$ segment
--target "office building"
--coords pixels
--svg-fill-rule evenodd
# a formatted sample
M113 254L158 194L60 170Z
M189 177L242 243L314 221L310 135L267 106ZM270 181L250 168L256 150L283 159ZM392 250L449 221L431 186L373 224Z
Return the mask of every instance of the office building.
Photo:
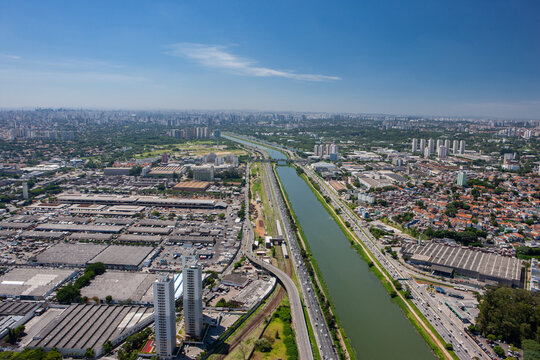
M414 138L412 140L412 153L415 153L417 151L418 145L418 139Z
M193 178L194 180L203 181L214 181L214 167L212 166L194 166L191 168L193 172Z
M154 313L155 325L156 347L156 353L159 359L172 359L176 346L176 325L174 280L167 275L159 275L158 279L154 282L153 288L154 296Z
M185 334L190 337L201 338L203 327L202 300L202 270L200 265L195 260L185 260L183 268L184 289L183 296Z
M467 177L465 172L461 171L458 174L457 181L457 185L460 186L466 186L467 182Z

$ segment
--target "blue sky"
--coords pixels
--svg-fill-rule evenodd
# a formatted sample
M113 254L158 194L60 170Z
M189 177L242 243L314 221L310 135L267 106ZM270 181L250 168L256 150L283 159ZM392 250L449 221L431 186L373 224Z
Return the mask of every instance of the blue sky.
M540 0L451 0L265 1L204 0L190 1L0 1L0 107L60 107L154 109L239 109L485 116L519 118L540 118Z

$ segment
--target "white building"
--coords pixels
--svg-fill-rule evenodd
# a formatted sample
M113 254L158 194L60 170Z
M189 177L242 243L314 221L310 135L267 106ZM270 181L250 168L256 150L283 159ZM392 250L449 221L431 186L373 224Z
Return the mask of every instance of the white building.
M183 268L183 272L184 276L183 283L184 288L183 299L185 330L187 336L198 338L202 335L203 325L202 302L202 271L201 266L194 261L186 261Z
M459 144L458 140L454 140L453 142L453 146L452 148L453 154L457 154L459 150Z
M156 347L156 352L159 359L172 359L176 345L176 322L174 290L174 281L166 275L160 275L153 285L154 299L154 313L155 325Z
M437 150L437 155L439 159L445 159L447 156L447 150L446 146L440 145Z
M414 138L412 140L412 153L415 153L417 151L418 145L418 139Z
M428 146L430 155L431 154L433 154L435 150L435 143L433 139L431 137L428 141Z
M467 182L467 177L465 172L461 171L458 174L457 181L457 185L460 186L466 186Z
M426 140L424 139L420 139L420 148L419 150L422 155L424 152L424 150L426 146Z
M463 140L460 141L459 154L465 154L465 141Z

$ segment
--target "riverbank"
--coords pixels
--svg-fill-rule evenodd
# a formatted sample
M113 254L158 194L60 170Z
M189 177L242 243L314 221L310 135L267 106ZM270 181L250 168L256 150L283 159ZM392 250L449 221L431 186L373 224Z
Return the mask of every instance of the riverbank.
M273 171L279 186L282 197L283 196L291 222L296 228L295 234L299 243L307 256L304 261L308 260L312 270L309 274L316 289L319 302L324 313L325 306L328 306L331 314L337 326L337 338L333 338L336 348L339 349L338 354L341 358L345 357L349 359L356 359L356 355L344 330L339 319L336 315L336 311L328 290L322 276L316 260L312 255L308 242L296 215L293 210L288 195L283 186L274 166ZM325 315L325 322L330 329L335 328L334 324L330 324Z
M436 355L441 359L459 359L453 351L446 349L444 340L410 300L405 298L404 292L396 287L390 276L379 262L349 228L346 223L330 204L327 203L324 197L320 192L313 184L307 175L302 173L302 178L323 206L336 222L351 243L351 245L361 257L361 258L367 262L370 269L387 290L392 299L399 307Z

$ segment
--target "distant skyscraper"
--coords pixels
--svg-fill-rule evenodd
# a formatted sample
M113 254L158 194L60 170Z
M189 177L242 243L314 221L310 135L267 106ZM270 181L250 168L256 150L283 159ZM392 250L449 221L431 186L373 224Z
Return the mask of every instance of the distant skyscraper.
M23 198L26 200L30 199L29 198L28 188L28 184L29 183L25 182L22 184Z
M187 336L199 338L202 334L203 326L202 301L202 271L201 266L192 260L188 260L184 263L183 270L183 284L184 288L183 295L184 319L185 325L185 332Z
M460 141L459 154L464 154L465 152L465 141L463 140Z
M467 182L467 177L465 172L461 171L459 173L458 171L457 184L459 186L466 186Z
M156 353L160 359L172 359L174 351L176 347L176 322L174 290L174 280L166 275L159 275L153 286L154 298L154 313L155 323L156 347Z
M436 149L440 149L438 148L443 145L443 140L441 139L437 139L436 145Z
M444 145L447 149L448 150L450 149L451 145L451 141L448 139L446 139Z
M430 154L434 154L433 153L435 149L435 144L434 140L430 138L428 141L428 145Z
M426 144L426 140L424 139L420 139L420 148L419 150L421 154L423 154L425 150Z
M437 150L437 155L439 159L445 159L447 156L447 148L445 146L441 145L440 145Z
M425 146L424 153L424 158L428 158L430 157L432 153L431 154L430 148L428 145L426 148Z
M453 145L452 150L453 154L457 154L459 150L459 141L457 140L453 140Z
M417 151L418 145L418 139L414 138L412 140L412 153L415 153Z

